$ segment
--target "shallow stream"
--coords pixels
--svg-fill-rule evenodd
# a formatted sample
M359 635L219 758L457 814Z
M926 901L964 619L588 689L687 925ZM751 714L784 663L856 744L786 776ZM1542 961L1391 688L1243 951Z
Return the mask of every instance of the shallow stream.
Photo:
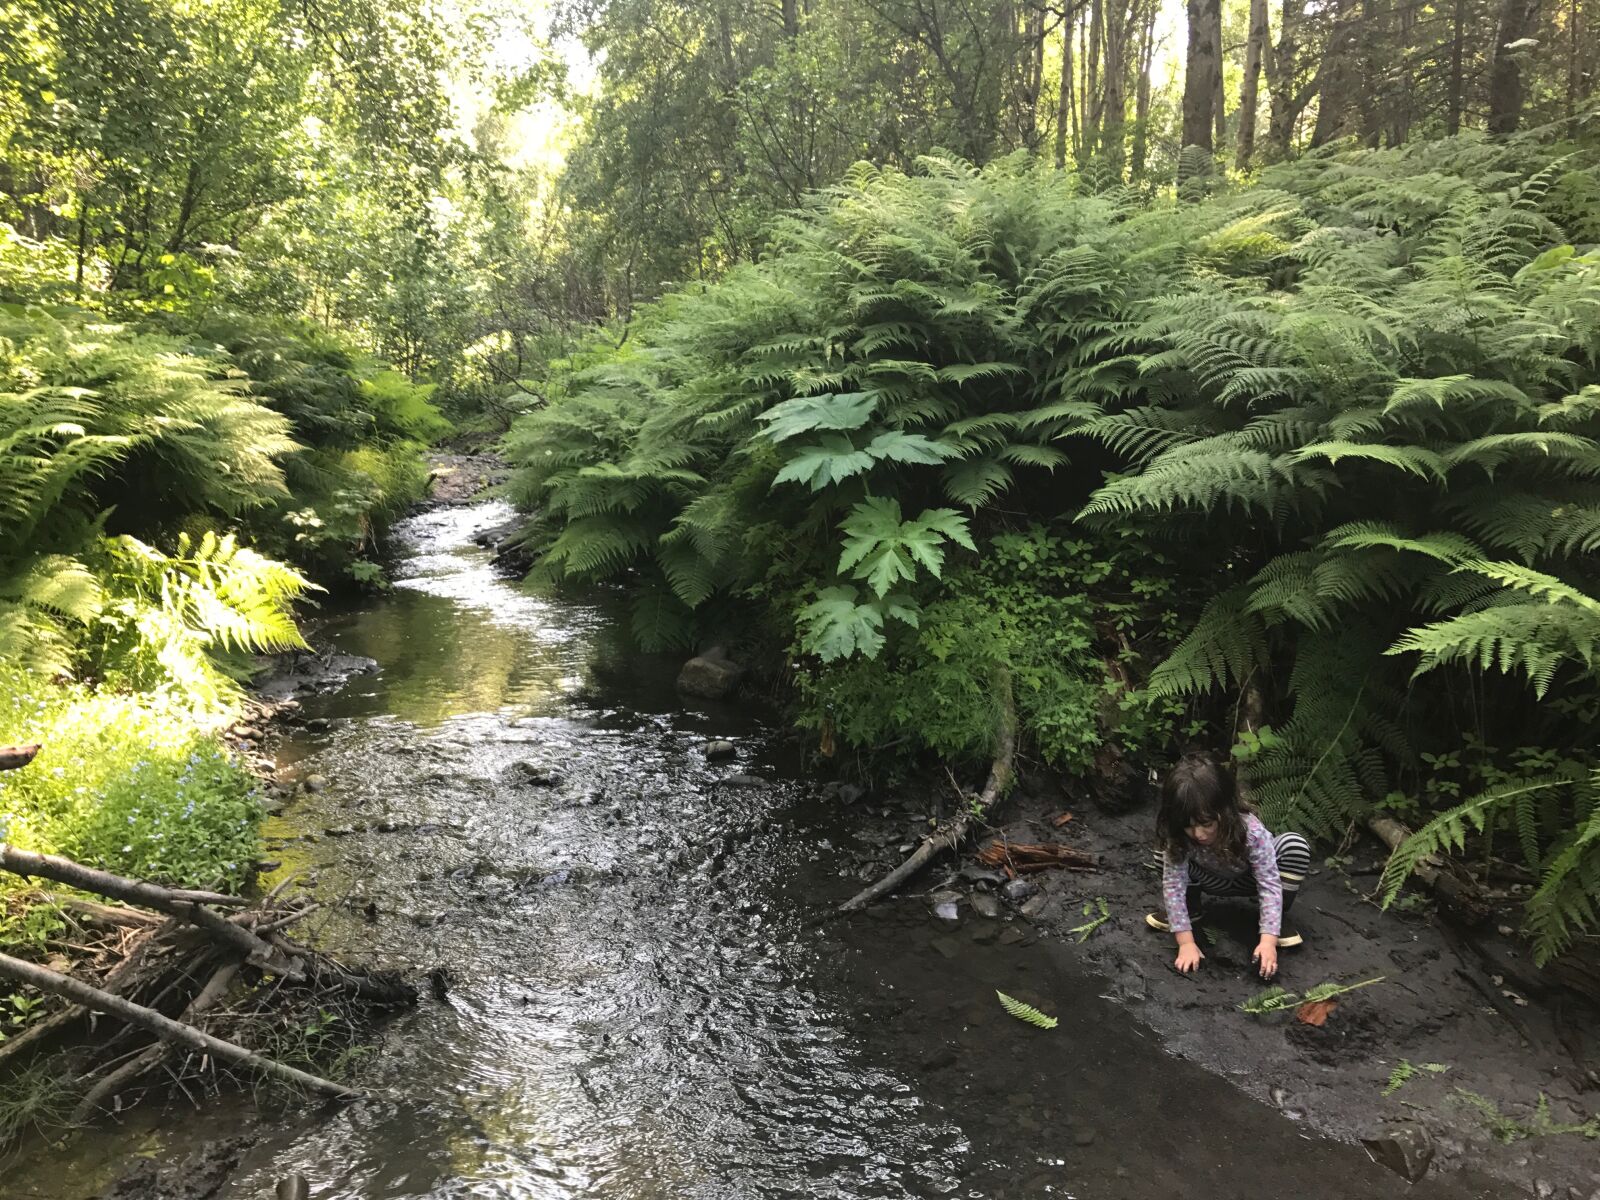
M1023 919L942 921L915 895L843 922L825 916L854 887L858 817L797 778L797 747L745 706L686 706L673 692L670 666L628 653L616 618L602 607L532 598L496 575L472 535L506 520L503 506L482 504L419 514L399 529L403 553L393 594L323 622L319 640L378 661L381 669L303 707L310 724L284 738L282 768L329 781L269 821L270 856L310 880L324 912L323 942L418 975L438 969L448 988L389 1024L362 1077L378 1098L268 1123L221 1196L267 1198L283 1175L303 1173L318 1200L478 1197L644 1200L780 1197L1391 1197L1405 1186L1357 1149L1328 1142L1192 1064L1167 1056L1062 944L1038 942ZM134 1153L171 1158L239 1127L247 1106L191 1112L180 1103L79 1138L52 1160L62 1175L0 1174L4 1196L86 1197ZM1055 1031L1034 1030L1000 1011L997 987L1061 1016ZM1416 1197L1490 1196L1462 1181L1417 1186ZM736 760L707 762L707 738L732 739Z

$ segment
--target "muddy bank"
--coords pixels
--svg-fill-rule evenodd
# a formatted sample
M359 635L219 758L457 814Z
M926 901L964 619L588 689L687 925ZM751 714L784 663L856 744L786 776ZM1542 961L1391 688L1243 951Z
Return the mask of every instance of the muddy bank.
M1431 1175L1483 1172L1502 1182L1504 1195L1600 1199L1600 1144L1577 1133L1537 1134L1553 1125L1583 1123L1598 1111L1596 1012L1559 988L1540 994L1526 985L1539 980L1524 947L1491 929L1473 946L1420 901L1385 913L1370 900L1385 853L1376 843L1363 843L1337 868L1318 860L1292 915L1307 945L1281 954L1280 984L1294 992L1331 980L1350 982L1381 976L1385 982L1344 998L1321 1029L1298 1023L1292 1012L1249 1016L1238 1006L1266 986L1253 972L1254 911L1245 905L1213 907L1201 971L1189 978L1173 971L1171 938L1146 928L1144 914L1159 907L1158 873L1148 862L1154 798L1111 813L1084 797L1037 789L1006 804L1007 823L990 832L1020 842L1061 841L1099 856L1104 868L1095 874L1047 871L1006 899L968 855L959 875L949 861L926 873L899 907L930 907L943 889L959 891L958 924L982 927L1023 908L1030 926L1100 977L1102 992L1179 1057L1213 1072L1298 1125L1348 1142L1396 1137L1414 1164L1431 1158ZM885 847L850 864L864 878L918 832L917 824L880 820L859 835ZM1105 900L1110 918L1081 939L1084 904ZM1407 1083L1383 1094L1402 1059L1418 1067ZM1541 1095L1548 1101L1547 1120L1537 1113ZM1059 828L1053 822L1066 811L1074 818Z

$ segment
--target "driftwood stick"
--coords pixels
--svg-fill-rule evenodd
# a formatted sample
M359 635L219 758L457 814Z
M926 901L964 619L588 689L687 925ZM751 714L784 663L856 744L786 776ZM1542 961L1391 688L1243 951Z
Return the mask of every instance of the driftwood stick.
M52 895L47 894L46 898L60 907L93 923L115 928L127 928L131 926L158 926L164 924L169 918L125 905L109 905L70 896Z
M359 972L347 970L335 960L316 954L277 931L266 934L269 941L287 956L304 957L309 982L315 986L337 988L358 999L378 1005L406 1007L416 1004L417 990L394 972Z
M171 1053L171 1042L159 1041L139 1051L136 1055L101 1078L81 1099L72 1116L72 1124L83 1123L106 1101L132 1082L160 1065ZM210 1009L229 991L242 964L231 962L219 967L202 989L180 1014L180 1020L190 1022Z
M26 877L42 878L138 906L171 913L174 905L181 903L206 904L222 907L244 907L249 903L245 898L207 891L171 889L92 868L62 857L23 850L0 843L0 867Z
M881 879L853 896L839 907L840 912L855 911L894 891L942 851L956 848L965 836L974 816L987 813L1012 779L1017 736L1016 717L1009 674L1002 672L997 680L1002 706L997 735L997 749L984 787L973 807L964 809L949 825L927 836L905 861Z
M29 764L41 749L39 743L19 746L6 746L0 747L0 770L19 769Z
M148 1030L161 1039L208 1052L219 1058L309 1090L340 1098L359 1098L360 1092L253 1053L244 1048L70 977L0 953L0 976L57 995L88 1008L111 1015Z
M304 907L292 910L259 924L252 925L253 929L259 936L285 928L306 918L323 908L321 902L312 902ZM260 914L266 916L272 914Z
M279 955L272 946L245 928L231 922L211 910L207 905L243 906L247 900L211 892L170 889L91 868L59 856L40 854L0 844L0 867L25 876L37 876L175 916L205 931L215 940L232 947L262 969L300 981L305 973L297 961Z
M60 1030L87 1016L89 1011L79 1004L69 1004L64 1008L29 1026L0 1045L0 1064L16 1059L26 1050L46 1040ZM103 989L113 995L121 994L124 988L137 980L159 935L176 922L168 919L162 921L162 928L140 934L124 958L108 972L102 981Z

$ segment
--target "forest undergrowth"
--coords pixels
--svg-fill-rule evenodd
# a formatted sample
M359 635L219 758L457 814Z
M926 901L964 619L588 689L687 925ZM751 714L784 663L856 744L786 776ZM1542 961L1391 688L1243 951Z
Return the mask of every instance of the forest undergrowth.
M1330 147L1236 185L1205 178L1178 196L1131 187L1099 189L1020 154L980 168L935 156L911 174L864 165L777 224L768 256L637 312L628 338L591 344L557 397L519 420L509 438L538 583L616 582L632 593L634 633L647 648L685 648L732 631L792 683L799 722L818 730L820 748L874 772L926 755L981 763L996 745L999 677L1010 679L1028 755L1070 774L1116 780L1195 741L1231 749L1269 821L1335 841L1377 810L1399 815L1417 829L1384 879L1391 898L1417 862L1438 851L1509 857L1532 875L1523 921L1541 961L1600 931L1600 814L1591 731L1600 709L1594 666L1600 599L1592 552L1600 542L1600 177L1593 152L1541 132L1495 141L1477 134L1390 150Z

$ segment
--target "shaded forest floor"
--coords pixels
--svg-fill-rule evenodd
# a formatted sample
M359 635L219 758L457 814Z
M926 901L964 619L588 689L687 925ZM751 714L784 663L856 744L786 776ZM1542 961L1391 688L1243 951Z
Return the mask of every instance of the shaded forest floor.
M1600 1109L1600 1023L1592 1006L1545 983L1500 916L1469 938L1442 921L1427 902L1384 913L1370 898L1386 852L1375 841L1362 841L1334 867L1319 857L1290 921L1307 939L1302 948L1282 952L1279 984L1296 993L1326 981L1355 982L1382 976L1383 982L1343 998L1320 1029L1297 1021L1293 1009L1255 1016L1238 1007L1266 987L1250 963L1256 929L1253 905L1214 905L1201 940L1207 958L1198 974L1188 978L1174 971L1172 938L1147 928L1143 917L1160 906L1158 874L1148 861L1154 797L1113 812L1088 799L1027 782L1002 810L1014 819L987 832L965 855L958 875L944 862L920 878L917 902L946 902L959 891L953 924L980 941L995 935L987 928L1028 920L1040 933L1077 944L1084 963L1105 978L1105 994L1158 1035L1172 1053L1212 1069L1290 1119L1345 1141L1399 1136L1432 1152L1432 1170L1472 1169L1498 1176L1522 1194L1583 1200L1600 1198L1600 1155L1591 1136L1553 1130L1590 1121ZM984 879L971 853L997 836L1018 844L1059 841L1101 857L1099 872L1046 871L1028 877L1042 888L1017 916ZM1384 1096L1392 1072L1405 1059L1417 1069L1406 1083ZM1078 930L1100 913L1083 907L1102 899L1110 916L1080 940ZM860 835L870 843L892 833L893 817ZM899 834L888 837L883 862L893 859ZM1074 819L1057 828L1054 821L1070 810Z

